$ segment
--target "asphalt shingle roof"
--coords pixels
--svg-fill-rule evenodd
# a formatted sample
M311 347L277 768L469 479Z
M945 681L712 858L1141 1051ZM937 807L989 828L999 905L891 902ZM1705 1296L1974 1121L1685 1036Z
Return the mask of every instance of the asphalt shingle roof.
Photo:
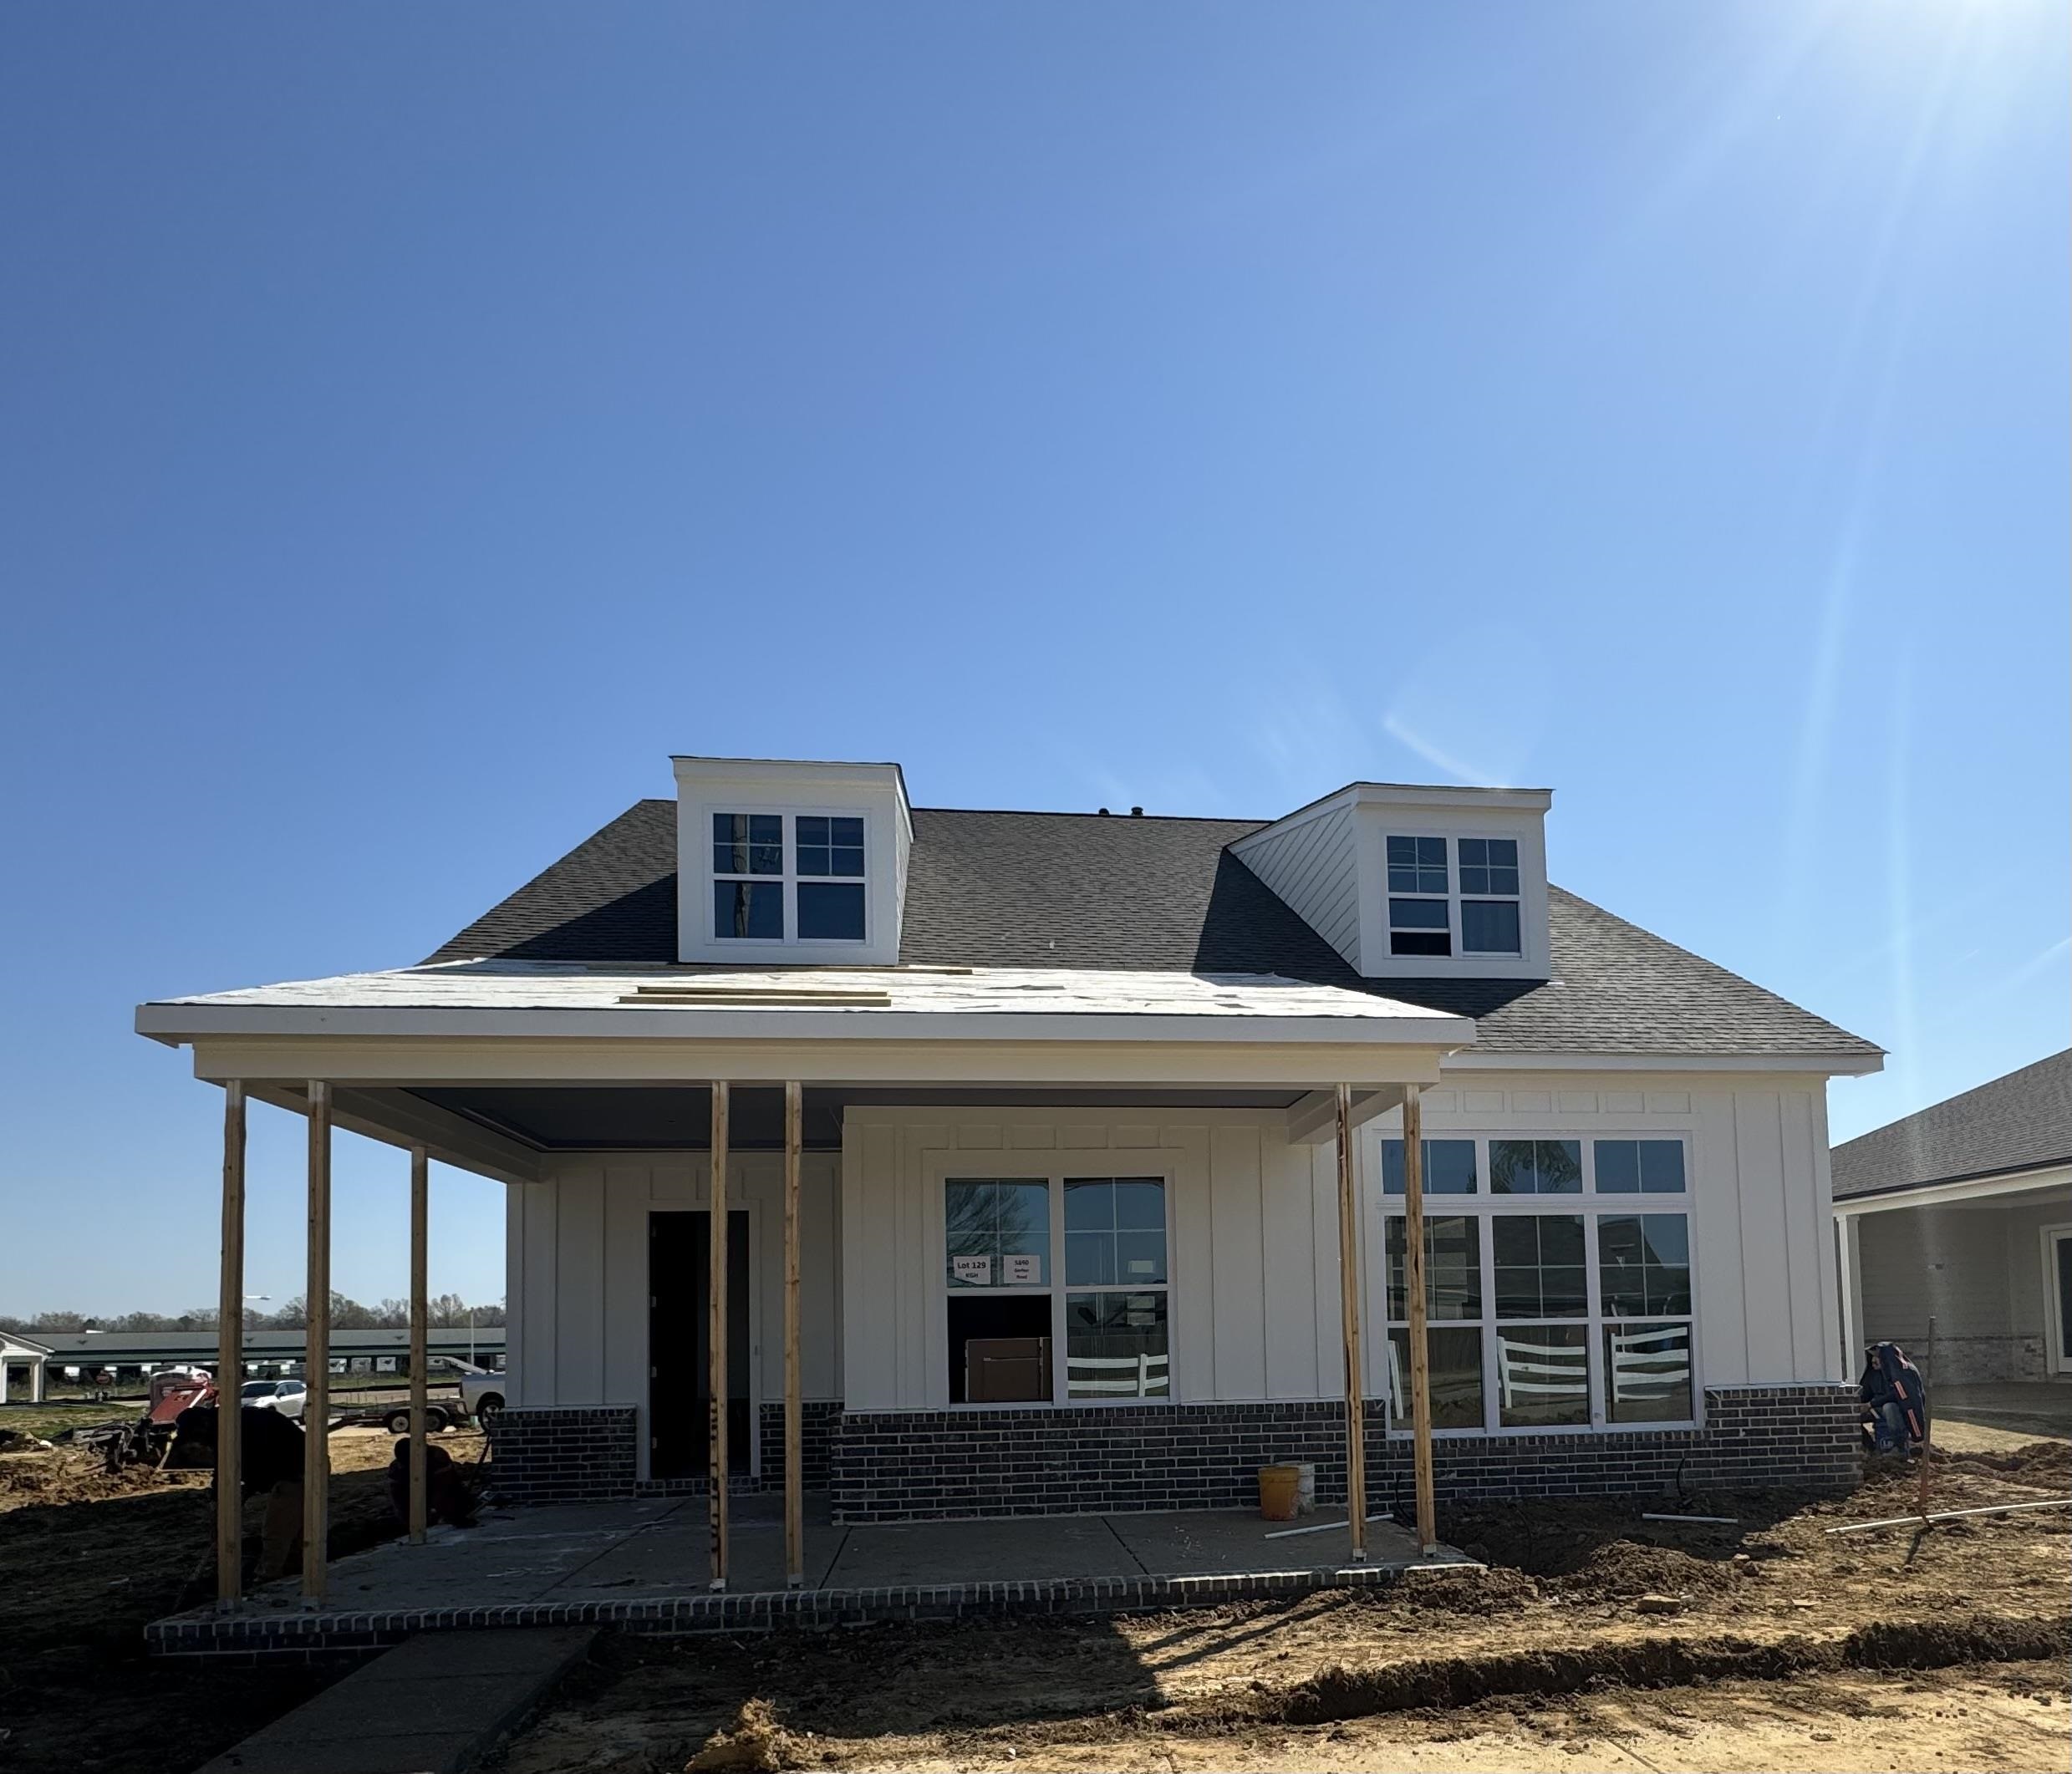
M2072 1050L2068 1050L1837 1146L1831 1154L1833 1192L1836 1198L1910 1188L2072 1163Z
M1876 1046L1558 887L1550 892L1553 980L1366 979L1226 847L1263 822L915 808L900 958L914 964L1271 973L1356 989L1477 1019L1479 1050L1638 1055L1872 1055ZM429 956L435 962L484 957L576 962L667 962L675 959L675 803L642 801Z

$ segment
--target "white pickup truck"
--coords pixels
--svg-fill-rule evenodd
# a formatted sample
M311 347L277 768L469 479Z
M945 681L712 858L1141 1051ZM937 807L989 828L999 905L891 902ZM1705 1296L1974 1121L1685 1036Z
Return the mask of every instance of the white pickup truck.
M486 1426L505 1405L508 1376L505 1372L482 1370L456 1357L433 1356L429 1365L433 1375L448 1375L456 1381L468 1416L481 1426Z

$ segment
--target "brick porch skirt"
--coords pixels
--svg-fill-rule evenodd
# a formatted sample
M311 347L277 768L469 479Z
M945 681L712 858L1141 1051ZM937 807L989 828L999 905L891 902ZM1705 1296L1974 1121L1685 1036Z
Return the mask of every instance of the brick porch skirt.
M833 1426L832 1502L837 1520L851 1523L970 1516L1250 1507L1256 1503L1256 1468L1281 1461L1315 1463L1320 1500L1342 1502L1346 1495L1344 1406L1327 1401L1097 1407L1046 1411L843 1412ZM1679 1489L1795 1487L1840 1494L1861 1480L1855 1389L1837 1385L1708 1389L1703 1429L1493 1435L1434 1441L1435 1487L1443 1500L1605 1494L1672 1494ZM1408 1436L1386 1436L1382 1405L1369 1404L1367 1426L1369 1508L1379 1512L1411 1494L1413 1450Z
M1342 1502L1346 1490L1342 1405L1319 1400L1005 1411L853 1412L824 1402L807 1406L803 1467L807 1488L829 1490L836 1519L851 1523L975 1516L1250 1507L1256 1502L1256 1467L1283 1461L1315 1463L1320 1500ZM1436 1486L1442 1500L1622 1494L1670 1495L1681 1489L1789 1487L1841 1494L1861 1482L1855 1388L1820 1385L1708 1388L1703 1428L1439 1437L1433 1446ZM510 1407L492 1430L495 1484L514 1501L542 1502L703 1491L703 1479L639 1482L635 1410L624 1406ZM1376 1512L1409 1498L1413 1449L1408 1436L1387 1436L1378 1403L1367 1408L1368 1499ZM770 1488L781 1481L781 1413L766 1405L761 1424L765 1472L740 1488Z

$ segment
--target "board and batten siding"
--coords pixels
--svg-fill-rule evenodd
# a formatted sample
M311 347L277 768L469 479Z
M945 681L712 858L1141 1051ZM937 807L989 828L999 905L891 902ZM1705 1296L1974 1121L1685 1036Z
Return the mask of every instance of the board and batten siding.
M704 1153L578 1154L553 1160L547 1179L508 1189L507 1227L507 1362L513 1376L514 1405L634 1405L640 1409L644 1475L647 1441L649 1299L648 1215L652 1212L710 1209L709 1161ZM801 1306L803 1397L811 1401L841 1396L842 1298L839 1158L832 1151L804 1153L801 1166ZM753 1298L751 1369L760 1400L782 1397L782 1159L780 1154L750 1152L730 1159L729 1207L749 1212Z
M1173 1395L1187 1402L1310 1399L1341 1396L1335 1162L1331 1145L1291 1145L1278 1111L868 1108L848 1112L843 1161L845 1405L853 1411L935 1409L949 1402L942 1184L946 1177L1005 1174L1039 1163L1057 1175L1159 1173L1168 1177ZM1580 1137L1677 1133L1690 1141L1689 1192L1680 1205L1692 1217L1696 1360L1705 1385L1760 1385L1839 1380L1838 1291L1830 1257L1825 1090L1820 1080L1581 1075L1507 1075L1485 1071L1425 1092L1427 1132ZM1382 1216L1379 1147L1393 1116L1361 1131L1362 1363L1370 1393L1382 1385ZM1636 1208L1675 1211L1672 1197L1634 1197Z
M1825 1080L1795 1075L1512 1074L1476 1069L1423 1094L1427 1137L1453 1132L1580 1137L1677 1133L1688 1137L1695 1355L1703 1383L1713 1386L1839 1380L1839 1284L1834 1270ZM1672 1197L1634 1197L1637 1207L1669 1211ZM1368 1140L1387 1137L1397 1116L1372 1123Z
M1360 911L1353 808L1348 801L1323 808L1309 817L1237 842L1232 852L1356 968L1360 964Z
M1171 1370L1173 1396L1186 1400L1319 1398L1341 1385L1337 1339L1335 1171L1330 1146L1290 1146L1278 1111L944 1110L871 1108L848 1111L844 1136L845 1405L851 1410L943 1408L949 1398L943 1183L946 1177L1026 1174L1035 1166L1081 1176L1160 1174L1168 1180ZM1331 1292L1317 1292L1318 1263L1329 1256Z

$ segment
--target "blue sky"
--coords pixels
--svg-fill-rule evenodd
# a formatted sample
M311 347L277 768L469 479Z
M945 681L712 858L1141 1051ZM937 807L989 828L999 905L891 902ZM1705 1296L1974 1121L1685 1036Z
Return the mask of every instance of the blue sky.
M1555 879L1891 1048L1888 1072L1831 1090L1839 1137L2062 1047L2068 1038L2067 13L2058 3L1053 4L954 4L12 8L0 21L0 910L15 944L0 1011L0 1310L177 1309L212 1299L219 1097L127 1025L139 999L412 961L639 795L667 793L671 750L899 759L919 803L1272 816L1352 777L1550 784ZM403 1291L404 1158L342 1141L337 1284L364 1298ZM282 1299L300 1289L299 1123L257 1111L250 1285ZM445 1171L435 1181L434 1286L501 1292L500 1191Z

